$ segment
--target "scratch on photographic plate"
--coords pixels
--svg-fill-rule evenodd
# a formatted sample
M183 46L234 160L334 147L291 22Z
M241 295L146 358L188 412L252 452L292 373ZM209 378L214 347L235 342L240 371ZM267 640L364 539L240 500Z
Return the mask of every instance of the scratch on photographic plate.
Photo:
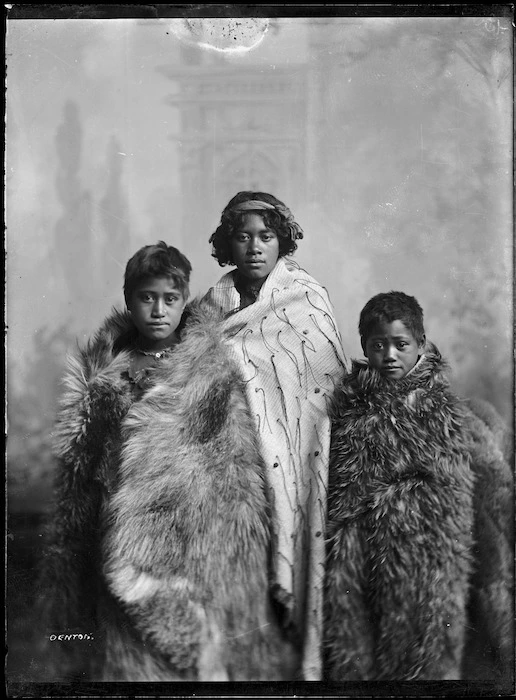
M190 45L194 45L200 48L228 54L235 54L248 52L260 45L269 29L269 18L179 18L168 21L171 33L180 40Z

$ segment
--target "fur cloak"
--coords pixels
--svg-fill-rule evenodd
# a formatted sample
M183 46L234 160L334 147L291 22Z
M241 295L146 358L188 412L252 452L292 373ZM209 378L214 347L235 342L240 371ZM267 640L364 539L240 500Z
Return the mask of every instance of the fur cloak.
M467 641L464 657L463 678L468 679L494 680L500 683L509 682L514 684L514 489L512 468L513 460L513 434L505 422L490 403L477 399L466 401L468 409L466 425L472 439L471 450L471 464L475 475L473 568L468 606Z
M472 547L474 478L471 469L464 408L449 389L443 373L444 365L438 352L429 352L407 376L397 381L386 379L363 363L356 362L335 397L330 467L328 547L325 620L325 671L330 680L434 680L459 678L464 639Z
M225 350L218 331L219 315L199 304L190 305L182 342L153 374L151 386L138 402L121 373L128 360L126 351L114 352L127 329L120 328L121 314L112 317L88 348L72 362L58 425L57 448L60 459L59 500L54 555L64 592L61 621L63 631L96 620L95 651L85 672L90 680L125 681L221 680L282 679L292 677L295 653L284 639L269 601L270 516L262 463L239 372Z
M135 330L129 315L115 310L95 335L85 346L69 356L53 439L56 464L53 508L49 514L40 582L40 598L38 605L47 634L43 653L46 658L46 681L101 680L104 660L104 628L100 613L106 598L109 609L109 595L99 574L102 513L117 481L117 453L120 446L120 425L135 397L132 386L123 373L129 367L129 355L126 349ZM70 636L80 635L79 641Z

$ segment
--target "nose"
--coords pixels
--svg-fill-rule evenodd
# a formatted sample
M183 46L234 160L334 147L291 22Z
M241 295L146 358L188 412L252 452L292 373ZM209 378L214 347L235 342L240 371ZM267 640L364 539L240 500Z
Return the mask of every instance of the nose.
M153 305L152 312L152 316L158 318L162 318L165 314L165 310L164 301L161 299L156 299L156 300Z
M258 236L253 236L249 239L248 252L248 253L253 254L259 252L260 252L260 240Z
M396 359L396 349L394 345L392 344L393 345L388 345L385 349L384 356L384 360L388 362L394 362Z

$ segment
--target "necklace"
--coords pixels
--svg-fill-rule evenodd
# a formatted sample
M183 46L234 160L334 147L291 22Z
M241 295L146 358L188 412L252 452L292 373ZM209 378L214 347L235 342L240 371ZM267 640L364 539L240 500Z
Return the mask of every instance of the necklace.
M142 355L152 357L156 359L160 359L171 352L172 348L169 347L157 352L151 351L145 351L139 348L135 348L136 352Z
M256 301L258 297L260 290L261 286L257 288L250 285L249 285L244 288L245 293L254 301Z
M248 280L240 276L236 284L237 291L239 292L241 296L243 295L250 299L254 302L257 300L262 284L254 285Z

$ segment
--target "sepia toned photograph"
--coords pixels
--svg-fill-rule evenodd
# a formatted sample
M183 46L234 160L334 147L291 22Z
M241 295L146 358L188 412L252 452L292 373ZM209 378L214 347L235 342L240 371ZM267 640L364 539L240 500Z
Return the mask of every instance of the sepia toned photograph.
M513 87L514 5L411 6L391 5L6 5L5 37L6 483L6 696L249 696L514 695L514 546Z

